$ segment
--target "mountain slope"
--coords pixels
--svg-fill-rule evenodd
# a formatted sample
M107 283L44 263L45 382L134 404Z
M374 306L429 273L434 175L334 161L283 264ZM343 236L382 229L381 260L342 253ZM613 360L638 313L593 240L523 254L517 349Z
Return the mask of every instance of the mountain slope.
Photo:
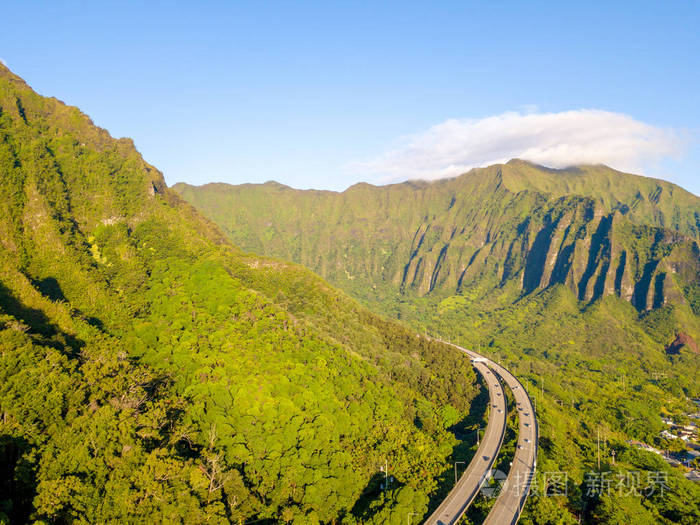
M218 230L165 185L159 172L143 160L129 139L114 140L78 110L35 93L21 80L0 64L0 422L0 521L94 522L156 520L188 522L232 522L255 519L301 523L381 519L382 515L408 512L423 513L456 440L446 429L466 417L479 387L469 362L452 349L416 336L395 323L377 317L302 267L244 254L228 243ZM378 466L388 460L396 482L386 494L379 491Z
M455 179L432 182L415 182L379 187L359 183L342 193L296 190L277 184L229 186L217 184L195 187L180 184L174 187L242 248L293 260L310 267L369 306L415 327L475 349L505 364L526 386L537 405L540 439L535 493L526 506L523 523L618 523L609 509L640 523L696 523L700 518L700 488L653 454L642 452L629 443L641 441L660 449L681 449L686 445L663 437L662 414L682 421L695 409L689 398L700 396L700 357L686 347L677 354L666 353L681 334L697 341L700 336L700 261L697 232L700 199L668 183L625 174L598 165L554 171L517 161L472 171ZM639 493L631 499L613 491L598 494L590 488L590 479L653 479L654 474L669 478L667 493ZM565 497L548 497L553 476L567 476ZM478 522L480 505L477 501L472 518Z
M604 167L585 167L556 172L515 160L507 164L472 171L458 178L434 183L407 183L382 187L359 184L342 193L294 190L277 184L230 186L214 184L196 188L179 183L173 188L224 229L231 239L242 248L293 260L308 266L341 287L367 296L371 303L397 291L420 296L433 292L451 294L475 288L489 294L493 289L511 285L524 294L558 284L566 284L583 302L613 294L629 301L641 311L673 301L687 304L698 313L698 235L700 223L700 199L669 183L623 174Z

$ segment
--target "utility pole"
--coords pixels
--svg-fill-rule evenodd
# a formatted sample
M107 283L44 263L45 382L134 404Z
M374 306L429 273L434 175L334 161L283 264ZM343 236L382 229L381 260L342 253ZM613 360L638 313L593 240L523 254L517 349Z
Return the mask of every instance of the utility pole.
M385 477L384 490L386 492L388 488L388 461L385 457L385 465L380 467L380 471L382 471L385 473Z
M597 457L598 471L600 471L600 430L598 427L597 436Z

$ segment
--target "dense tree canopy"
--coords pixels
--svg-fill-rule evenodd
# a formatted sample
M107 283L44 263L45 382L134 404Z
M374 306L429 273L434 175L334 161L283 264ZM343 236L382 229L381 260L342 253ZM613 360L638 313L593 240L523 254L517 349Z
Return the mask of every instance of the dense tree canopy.
M76 109L38 95L0 64L0 522L90 522L177 521L190 524L261 520L302 523L359 522L388 523L398 508L422 515L457 439L446 429L466 416L479 389L467 357L376 316L304 268L246 254L231 246L214 227L166 187L160 173L146 163L127 139L114 140ZM382 492L375 478L386 463L394 481L390 490Z

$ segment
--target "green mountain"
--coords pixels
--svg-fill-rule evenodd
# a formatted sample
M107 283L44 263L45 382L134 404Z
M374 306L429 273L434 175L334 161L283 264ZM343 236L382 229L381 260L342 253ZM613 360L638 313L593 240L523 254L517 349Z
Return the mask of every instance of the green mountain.
M129 139L113 139L77 109L34 93L23 81L0 64L0 523L136 522L239 523L255 520L302 523L390 523L409 512L423 515L443 473L452 474L447 460L458 440L447 429L465 420L480 389L468 360L451 348L418 336L394 322L378 317L309 271L296 265L240 252L215 227L166 186L159 171L145 162ZM388 464L394 483L382 492L380 466Z
M341 193L325 191L300 191L272 182L260 185L209 184L198 188L179 183L174 189L217 225L240 248L304 264L371 308L415 327L480 350L505 363L529 387L537 405L541 433L538 481L541 495L530 498L522 523L610 523L633 519L641 523L696 523L700 518L700 489L654 454L642 452L628 443L634 439L662 449L679 450L684 444L661 437L663 414L684 421L693 408L689 398L700 396L700 357L689 343L676 352L677 340L700 341L700 198L664 181L621 173L604 166L585 166L555 171L515 159L506 164L477 169L453 179L430 182L415 181L379 187L360 183ZM673 480L673 495L626 498L619 493L592 494L587 485L588 474L602 471L610 478L651 476L659 470ZM548 473L568 474L566 498L547 498Z
M403 523L413 515L424 516L451 484L455 461L469 460L472 433L483 420L485 396L467 359L453 349L415 334L425 330L480 349L507 364L527 385L536 402L541 433L536 490L527 505L521 523L668 523L696 524L700 519L700 488L659 457L629 444L631 438L674 451L684 445L660 437L662 414L687 422L688 398L700 395L700 357L693 350L699 337L698 198L672 185L593 166L555 172L518 161L434 183L415 182L378 188L363 183L344 192L300 192L276 184L168 189L159 171L145 162L129 139L114 140L77 109L37 94L0 64L0 523L138 522ZM590 472L626 482L603 494L590 492ZM567 473L566 496L550 497L551 474ZM489 502L480 498L467 522L476 523ZM507 471L507 455L497 461ZM400 322L375 315L368 307Z
M379 187L359 183L344 192L300 191L276 184L229 186L214 183L197 188L179 183L173 188L215 222L243 249L293 260L312 268L335 284L366 295L371 304L394 292L420 297L430 293L458 294L477 288L483 295L510 286L525 294L564 283L581 301L591 301L607 294L625 298L641 311L669 302L687 303L698 312L699 267L697 245L700 235L700 199L670 183L616 172L604 166L589 166L556 171L513 160L509 164L476 169L458 178L431 183L415 182Z

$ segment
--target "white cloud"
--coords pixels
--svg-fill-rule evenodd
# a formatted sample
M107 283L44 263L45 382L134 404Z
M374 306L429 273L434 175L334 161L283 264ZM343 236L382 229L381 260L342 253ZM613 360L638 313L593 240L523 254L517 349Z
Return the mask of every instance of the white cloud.
M681 154L683 142L675 130L659 128L639 121L627 115L599 110L575 110L556 113L537 113L535 109L529 107L523 112L509 112L481 119L451 119L430 128L424 132L402 138L396 147L375 159L354 164L353 169L373 175L383 182L413 179L431 180L459 175L472 168L505 162L513 158L520 158L550 167L560 168L578 164L606 164L620 170L641 173L662 160Z

